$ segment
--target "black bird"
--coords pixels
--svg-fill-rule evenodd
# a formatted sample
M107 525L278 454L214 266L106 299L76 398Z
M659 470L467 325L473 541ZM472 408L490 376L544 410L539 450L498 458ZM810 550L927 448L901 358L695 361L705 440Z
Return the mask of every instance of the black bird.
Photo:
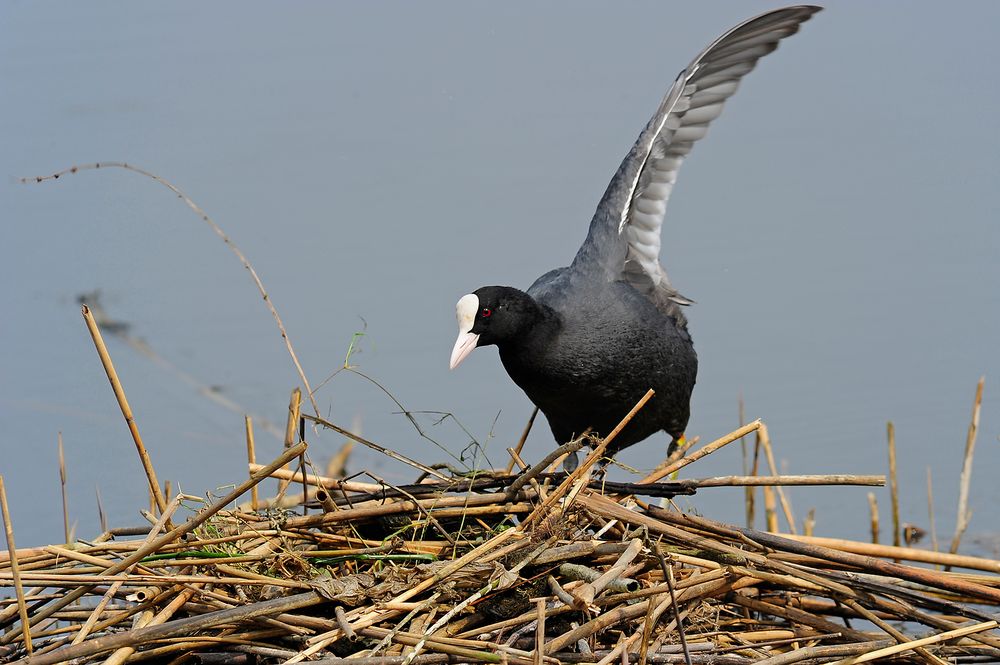
M689 419L689 404L697 373L697 358L681 306L691 304L672 287L659 260L661 227L667 202L682 161L721 111L724 104L761 57L775 50L780 40L791 35L820 8L813 6L794 6L774 10L743 22L714 41L679 75L614 176L596 210L587 237L569 267L555 269L538 278L526 292L507 286L486 286L460 298L456 307L460 331L449 362L452 370L478 346L497 345L501 361L511 378L546 416L556 441L563 444L588 429L606 436L651 387L657 394L618 435L610 448L612 453L662 430L672 437L671 449L681 440Z

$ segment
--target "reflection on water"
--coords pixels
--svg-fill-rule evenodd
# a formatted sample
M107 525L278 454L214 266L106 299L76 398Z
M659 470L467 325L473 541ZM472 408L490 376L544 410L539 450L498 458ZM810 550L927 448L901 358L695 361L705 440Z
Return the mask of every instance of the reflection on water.
M198 495L247 476L243 413L255 414L259 461L278 454L291 389L300 383L273 322L243 269L195 215L153 183L125 172L91 171L28 187L12 180L98 159L125 159L172 179L228 230L264 279L315 390L320 415L342 426L359 418L367 438L426 463L453 460L475 439L494 464L503 464L532 410L490 352L473 354L458 373L447 372L455 299L480 283L527 286L537 274L570 261L608 179L679 68L721 30L766 5L728 2L642 5L647 21L609 6L574 6L571 26L559 3L535 9L531 22L504 6L396 6L393 21L364 4L247 8L236 31L229 12L208 8L194 21L180 7L65 6L49 13L32 4L10 5L0 30L5 89L3 151L1 276L6 287L0 357L3 472L21 546L61 538L56 437L64 433L71 518L82 536L97 531L96 487L112 526L140 523L146 482L79 313L76 295L101 290L91 301L160 478ZM967 539L989 538L985 516L1000 497L989 473L1000 468L995 378L1000 361L1000 261L994 190L1000 152L1000 90L988 85L1000 46L989 32L1000 18L1000 5L986 3L954 13L944 7L831 6L752 74L685 166L668 209L662 256L678 289L698 301L688 312L701 366L689 432L707 443L738 425L738 397L744 395L747 419L766 419L782 471L801 473L885 473L885 421L896 423L903 520L927 530L926 473L932 471L938 538L945 543L954 527L958 480L975 381L988 375L970 503L975 512ZM792 488L788 493L797 523L814 507L818 534L867 537L868 492L855 488ZM718 519L743 520L743 490L707 489L677 502ZM411 469L358 447L349 465L397 481L413 480ZM690 475L740 474L743 462L736 444L697 462ZM623 453L621 463L648 470L662 459L667 441L656 437ZM317 463L339 451L342 436L310 431L310 455ZM538 460L553 444L541 421L526 442L525 459ZM947 100L927 100L947 80ZM884 515L889 493L876 490ZM346 356L359 373L342 371Z

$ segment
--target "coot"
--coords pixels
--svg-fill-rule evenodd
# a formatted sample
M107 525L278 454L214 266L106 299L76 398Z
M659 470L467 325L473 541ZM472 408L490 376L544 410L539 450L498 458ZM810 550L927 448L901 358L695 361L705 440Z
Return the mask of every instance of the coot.
M452 370L478 346L496 345L507 373L546 416L557 443L564 443L588 429L603 436L612 430L650 387L657 394L617 437L610 449L612 453L662 430L672 437L672 447L682 438L689 419L689 403L697 372L697 359L681 306L692 303L672 287L659 260L661 226L667 202L683 159L721 111L724 104L761 57L775 50L781 39L793 35L820 7L796 6L774 10L748 20L719 37L682 71L615 174L598 206L587 237L570 266L552 270L535 281L526 292L507 286L486 286L460 298L457 305L459 333L449 362Z

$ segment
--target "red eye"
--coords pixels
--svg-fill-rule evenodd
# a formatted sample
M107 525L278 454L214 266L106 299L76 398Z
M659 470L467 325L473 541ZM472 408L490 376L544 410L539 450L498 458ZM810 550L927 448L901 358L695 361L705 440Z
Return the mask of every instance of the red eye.
M481 312L481 316L484 318L489 318L492 314L492 310L489 308L483 308Z

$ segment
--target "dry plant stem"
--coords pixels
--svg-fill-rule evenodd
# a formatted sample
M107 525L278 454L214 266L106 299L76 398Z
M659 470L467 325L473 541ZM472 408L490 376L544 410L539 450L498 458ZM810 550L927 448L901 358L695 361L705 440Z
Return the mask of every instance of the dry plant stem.
M339 508L326 489L317 489L315 496L320 502L324 512L328 513L333 512L338 512Z
M437 470L422 464L403 455L397 452L365 439L318 416L310 416L306 415L305 418L326 428L331 429L350 439L367 447L406 464L435 477L442 480L448 480L448 477Z
M901 547L822 537L811 537L789 534L780 534L784 537L799 542L822 546L832 549L863 555L921 562L947 566L955 566L1000 574L1000 561L978 557L936 552L919 548Z
M570 491L574 484L586 474L603 455L610 444L630 421L655 394L650 388L608 436L604 438L601 442L588 456L549 496L546 500L540 503L521 525L525 529L540 516L547 515L552 506Z
M514 452L518 455L520 454L527 439L539 411L538 407L535 406L521 435L518 442L514 448ZM515 462L513 454L504 471L508 474L512 472Z
M926 470L927 486L928 524L928 528L930 535L932 548L935 552L939 551L939 547L936 530L935 521L932 482L932 474L931 467L927 466Z
M633 539L626 550L620 556L614 565L592 582L587 582L571 592L576 602L576 609L585 610L591 607L595 597L599 594L613 581L622 576L624 571L639 553L642 548L642 541L638 539Z
M752 464L750 471L750 475L758 475L760 462L760 436L759 429L754 441ZM756 498L755 493L751 492L748 505L748 528L753 528L755 519L756 509Z
M25 637L24 643L29 655L33 653L33 646L25 597L20 578L13 528L9 511L3 476L0 474L0 502L6 537L17 601L18 611L24 631Z
M775 493L773 488L766 485L763 489L763 495L765 511L765 516L766 530L770 532L778 532L779 530L777 515Z
M385 486L378 483L371 483L352 480L348 481L314 474L307 474L307 482L314 486L331 490L344 490L349 492L376 493L384 490ZM300 475L294 471L284 468L274 470L270 477L286 480L293 480ZM253 463L248 466L250 473L258 472L264 466Z
M419 654L428 639L432 639L436 631L446 624L457 614L463 610L472 603L477 601L499 584L499 579L495 582L491 582L475 593L456 604L447 612L442 615L435 623L428 628L424 630L420 640L414 645L408 659L404 661L404 665L410 665L412 658ZM544 610L544 599L542 602Z
M535 647L532 654L534 665L542 665L544 652L543 651L545 640L545 621L546 601L543 599L536 599L536 611L537 617L535 637Z
M348 439L343 444L336 454L330 458L325 471L326 477L343 477L346 473L346 468L349 457L356 442ZM357 419L352 425L352 429L357 433L361 432L360 423Z
M890 490L891 506L893 525L893 545L897 547L901 546L901 532L898 495L897 467L896 462L895 430L892 421L887 422L887 437L890 478Z
M438 599L440 593L435 593L421 603L417 603L394 627L390 632L385 635L375 647L369 650L369 655L373 656L389 646L392 642L394 635L403 630L417 615L422 613ZM419 619L413 623L414 626L425 625L431 620L433 614L429 613L423 619ZM318 653L316 646L323 645L323 649L328 642L315 643L311 649ZM404 651L412 651L411 647L408 646ZM415 656L414 659L419 659L419 656ZM406 657L410 657L408 652Z
M310 661L310 665L401 665L406 656L353 656L345 658L322 658ZM444 653L418 655L411 661L411 665L443 665L450 662L460 662L457 657Z
M301 408L301 402L302 394L300 388L295 388L292 392L288 408L288 417L286 421L286 425L283 443L285 450L295 444L295 434ZM285 479L280 479L278 485L278 497L283 496L286 491L290 481Z
M520 471L525 472L529 470L528 466L521 458L517 450L511 449L507 449L512 459L517 465ZM543 501L547 498L548 494L546 490L540 485L534 477L530 477L529 482L539 498ZM518 482L523 477L527 477L527 473L520 477L514 482ZM513 484L507 488L510 493ZM524 485L522 482L519 487Z
M820 632L839 632L849 639L857 641L870 641L869 637L863 633L837 625L823 618L793 607L781 606L747 597L736 592L729 597L731 601L752 611L782 618L790 622L804 625Z
M894 627L852 599L841 599L842 603L856 612L864 618L877 626L895 639L898 643L902 644L910 641L910 639ZM924 661L933 665L949 665L949 663L934 655L922 647L916 647L914 650Z
M754 665L789 665L807 660L811 663L826 662L831 658L865 653L873 649L891 645L892 640L871 641L852 644L824 646L805 647L788 651L771 657L756 661Z
M158 640L191 635L199 631L221 625L260 617L264 617L320 604L326 601L313 592L299 594L250 604L119 633L98 637L79 644L61 648L43 655L26 658L16 662L23 665L51 665L72 659L83 658L129 646L138 646Z
M549 453L540 460L514 479L507 488L507 493L511 495L517 492L527 484L534 481L537 477L546 471L549 466L565 455L577 452L585 446L589 432L589 427L586 432L574 440L561 445Z
M971 634L994 629L998 626L998 621L989 621L968 626L935 635L872 651L859 656L847 658L834 663L834 665L854 665L875 660L907 651Z
M456 541L449 533L430 512L427 507L423 506L419 500L411 494L396 486L390 484L381 478L375 476L369 472L369 475L376 479L380 484L398 491L410 500L424 517L453 548L456 544Z
M319 415L319 408L314 398L312 389L301 366L281 319L258 275L244 254L212 219L191 199L173 184L160 176L125 162L100 162L75 166L47 176L39 176L19 179L22 183L39 182L57 179L63 175L74 174L84 170L107 168L121 168L147 177L172 191L213 230L216 234L234 253L251 276L277 325L290 356L309 397L315 413Z
M64 537L67 544L70 542L70 533L68 511L68 505L66 488L67 482L67 478L62 433L61 431L57 434L59 470L62 502L64 529Z
M521 535L517 529L507 529L439 570L418 584L390 600L393 604L406 601L422 593L463 568L471 562L482 559L490 552L496 549L514 535ZM368 628L383 619L383 612L376 610L372 610L359 617L353 624L354 629L359 632L364 628ZM315 636L309 641L314 643L322 641L339 634L339 630L334 635L324 634Z
M886 478L882 475L856 475L834 474L832 475L785 475L763 476L724 476L708 478L675 481L679 486L699 488L737 486L817 486L840 485L865 486L885 486Z
M150 493L154 500L161 515L166 508L166 502L162 494L153 466L140 435L130 407L97 324L88 306L83 304L82 311L83 316L111 385L136 447L148 481Z
M766 425L762 424L759 431L761 444L770 468L773 475L778 475L778 471L770 441L769 434ZM791 533L796 533L795 523L789 502L781 486L776 486L777 495Z
M653 483L696 461L722 447L742 438L748 434L757 430L761 426L762 422L758 419L706 445L694 452L681 458L674 463L657 470L642 479L638 483L645 484Z
M550 655L565 648L570 645L620 621L636 619L646 614L656 599L652 598L644 600L633 605L623 605L603 613L596 618L549 641L545 647L546 654ZM721 593L730 588L730 582L724 579L706 583L697 587L690 587L678 598L678 602L683 602L693 597L704 597Z
M99 619L101 614L124 582L126 578L113 582L96 607L72 641L73 645L79 643L85 639ZM159 533L175 511L180 506L181 495L178 495L167 507L142 543L147 545ZM121 572L129 573L135 567L133 565Z
M499 664L505 661L513 665L533 665L532 659L510 655L503 653L499 654L468 647L451 644L428 637L428 641L433 642L436 651L457 656L464 662L476 662L495 663ZM392 641L399 644L414 646L420 641L421 636L401 631L392 635ZM392 633L388 629L369 627L358 631L363 635L373 638L380 639Z
M652 519L648 522L634 522L638 524L647 523L651 530L670 536L673 530L660 531L669 523L691 524L711 531L738 532L760 546L813 557L863 569L869 572L895 577L974 598L1000 603L1000 590L952 576L948 576L928 570L884 561L872 557L844 552L809 544L777 535L736 526L727 526L706 518L689 515L680 515L652 506L648 509L657 519ZM749 560L767 560L733 548L712 544L716 550L744 556ZM611 502L606 499L594 497L594 505L600 508L610 507Z
M980 377L976 390L972 414L968 430L961 474L958 508L955 530L949 550L952 554L957 552L963 535L971 519L971 512L968 507L968 499L974 453L978 432L985 377Z
M248 462L252 467L256 462L254 433L252 418L247 415L245 419L246 442L247 448ZM255 484L251 490L251 508L255 513L258 509L258 488Z
M672 568L668 566L664 557L658 545L654 549L668 586L670 602L674 612L674 620L685 659L686 665L691 665L691 657L682 620L682 614L678 605L677 597L675 587L673 580L673 572Z
M869 492L867 496L870 513L870 526L872 543L877 545L879 542L879 533L880 529L879 522L879 516L877 500L876 496L873 492Z
M284 452L275 460L213 505L200 512L189 520L149 543L140 547L130 555L107 568L104 574L109 576L118 574L137 562L195 529L247 491L253 486L269 476L270 472L304 452L308 445L300 443ZM91 591L94 585L85 585L72 591L39 612L32 619L32 623L40 622L72 603ZM8 643L17 637L21 632L20 628L15 628L0 639L0 643Z
M196 585L194 588L184 589L165 607L148 621L144 627L161 625L167 622L196 592L201 585ZM121 665L131 656L137 651L134 645L129 645L118 649L105 661L104 665Z

